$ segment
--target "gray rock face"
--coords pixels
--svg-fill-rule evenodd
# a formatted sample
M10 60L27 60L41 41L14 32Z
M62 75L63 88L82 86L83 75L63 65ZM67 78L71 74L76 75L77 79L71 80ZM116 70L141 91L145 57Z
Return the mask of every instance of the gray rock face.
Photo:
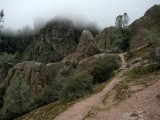
M100 54L96 54L92 56L86 58L79 62L79 63L74 71L74 74L83 73L89 73L93 70L95 66L101 63L109 62L112 63L116 63L118 64L115 58L117 58L113 55L111 55L106 53L102 53Z
M95 39L97 44L98 44L98 46L105 50L109 49L109 47L112 43L112 38L111 34L112 36L112 32L114 28L115 27L107 27L109 28L105 28L102 32L99 32L101 33L97 35Z
M103 51L96 43L94 38L90 31L86 30L84 30L81 35L79 44L78 45L76 51L72 54L68 55L63 61L70 60L75 60L79 61L85 58L93 55L96 54L102 53Z
M71 21L66 21L53 21L49 23L44 27L46 28L41 29L41 31L35 35L33 39L33 43L25 50L23 57L23 61L26 60L31 60L46 63L48 63L60 61L67 55L74 52L77 46L78 41L79 41L77 36L76 38L76 32Z
M159 33L160 31L160 5L155 5L148 10L146 12L143 17L142 17L139 19L133 22L130 26L130 27L132 31L132 36L131 49L135 49L145 45L147 44L148 34L152 28L155 28Z

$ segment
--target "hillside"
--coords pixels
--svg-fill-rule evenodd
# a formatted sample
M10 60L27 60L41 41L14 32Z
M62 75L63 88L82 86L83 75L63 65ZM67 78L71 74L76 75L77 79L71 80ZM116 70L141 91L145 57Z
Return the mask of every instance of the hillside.
M5 120L9 119L26 120L32 119L37 120L45 119L49 120L53 119L58 120L104 120L136 120L147 119L160 120L160 102L159 98L160 94L160 84L159 80L160 76L159 71L160 67L159 34L160 31L159 16L160 5L154 5L139 19L138 19L128 26L112 27L106 28L98 34L98 29L92 26L82 26L78 27L73 24L71 20L65 19L56 19L49 21L39 32L25 36L18 36L18 40L22 39L22 41L13 41L10 39L16 40L15 36L10 36L2 35L3 41L0 45L5 47L0 48L1 54L0 75L0 119ZM25 44L24 46L20 47L20 44Z

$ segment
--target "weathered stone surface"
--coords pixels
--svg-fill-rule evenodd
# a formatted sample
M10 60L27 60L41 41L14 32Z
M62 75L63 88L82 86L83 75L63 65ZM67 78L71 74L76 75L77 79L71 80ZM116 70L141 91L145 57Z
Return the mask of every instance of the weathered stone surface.
M96 43L94 38L91 32L87 30L84 30L81 35L79 44L78 45L76 51L72 54L68 55L63 61L69 60L73 61L77 60L75 61L80 61L84 59L85 58L86 58L95 54L98 54L104 52Z
M105 28L101 33L100 31L100 35L99 33L95 38L96 42L98 45L100 47L105 50L109 49L109 47L112 43L112 36L111 36L114 29L114 27L109 27Z
M142 18L138 19L131 24L130 27L132 31L132 36L131 49L135 49L145 45L147 44L148 34L153 27L157 29L158 32L160 32L160 5L155 5L148 10L146 12Z
M33 42L25 51L23 56L23 60L30 60L46 63L48 63L60 61L67 55L74 52L77 46L79 39L79 38L75 36L77 35L73 25L71 21L63 20L65 21L53 21L49 23L44 27L46 28L41 29L41 31L34 36Z
M56 77L58 74L60 70L64 68L65 64L64 62L59 62L55 63L50 63L46 65L46 68L48 73L47 77L48 75L48 80L51 82L53 82Z
M22 61L36 61L44 63L49 63L58 62L60 61L69 54L71 54L75 51L80 40L80 36L83 29L83 28L80 29L75 27L72 22L71 20L65 19L55 19L51 21L33 37L33 41L29 46L24 52ZM97 31L96 28L91 31L94 31L94 34L96 34L95 31Z
M86 58L81 61L80 61L78 65L74 71L74 74L83 73L90 73L96 65L99 65L97 64L108 62L116 64L116 63L118 64L116 60L116 57L113 55L105 53L100 53L102 54L96 54L87 58Z
M19 63L14 66L9 72L6 78L2 83L0 87L6 90L10 83L10 81L15 80L19 74L22 74L24 79L29 86L31 86L32 90L37 94L45 85L51 84L54 79L59 71L59 70L63 68L64 64L63 62L52 63L45 65L42 63L31 61L24 61L26 62Z
M8 71L12 66L8 64L2 64L4 65L0 64L0 85L2 83L6 76L8 72Z
M22 74L24 78L24 79L28 85L30 85L34 92L37 93L38 93L42 86L43 88L47 82L46 74L47 74L45 67L45 65L41 63L31 61L30 63L30 61L26 61L26 62L16 64L9 72L6 78L2 84L0 85L4 88L7 88L9 86L10 82L10 81L14 80L12 81L16 80L17 76L20 74Z

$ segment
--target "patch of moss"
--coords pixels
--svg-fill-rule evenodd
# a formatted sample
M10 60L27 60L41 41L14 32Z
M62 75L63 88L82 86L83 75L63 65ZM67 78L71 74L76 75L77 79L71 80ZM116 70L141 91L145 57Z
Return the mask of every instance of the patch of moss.
M132 112L130 116L133 117L138 117L140 115L138 113L134 112L133 114Z
M143 75L149 74L155 71L157 71L157 66L154 64L149 64L151 65L143 66L139 66L134 68L128 72L127 72L126 76L127 74L127 78L139 78Z
M156 97L159 101L160 99L160 95L159 93Z

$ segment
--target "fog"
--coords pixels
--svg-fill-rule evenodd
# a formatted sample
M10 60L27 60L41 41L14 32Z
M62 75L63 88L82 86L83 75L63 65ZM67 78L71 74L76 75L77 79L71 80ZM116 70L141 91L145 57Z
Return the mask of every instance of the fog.
M79 22L87 24L89 23L89 21L97 25L102 29L105 27L114 25L116 16L125 13L123 12L127 12L130 18L130 23L142 16L144 15L145 11L155 4L160 4L160 0L0 0L0 9L3 9L5 14L3 26L6 28L18 29L23 27L24 26L28 25L34 28L35 19L39 18L43 20L43 21L47 21L57 16L61 16L69 18L73 20L75 24L79 24Z

